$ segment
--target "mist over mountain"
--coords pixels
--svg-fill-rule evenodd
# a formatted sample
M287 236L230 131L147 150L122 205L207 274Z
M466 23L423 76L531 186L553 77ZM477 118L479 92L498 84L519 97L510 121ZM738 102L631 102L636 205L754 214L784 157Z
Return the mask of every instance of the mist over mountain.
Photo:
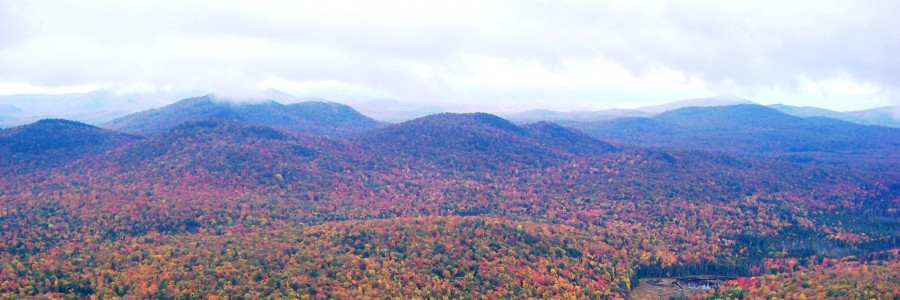
M447 111L446 109L438 105L429 103L417 103L403 102L391 99L379 98L366 100L356 101L352 104L353 107L366 115L382 121L398 123L422 117Z
M861 122L859 123L893 127L900 128L900 110L895 106L891 107L882 107L865 110L853 111L845 113L861 120Z
M857 118L851 118L848 114L831 110L815 107L803 107L780 104L767 105L769 107L790 115L801 117L825 117L859 123L862 120Z
M92 92L84 93L0 95L0 105L15 106L15 110L11 112L0 112L0 115L6 115L19 120L9 125L20 125L36 121L45 118L64 118L95 125L138 111L164 105L171 102L167 94L151 93L122 93L106 90L98 90Z
M562 112L550 110L538 109L540 110L531 110L519 113L508 115L507 118L512 121L519 123L529 123L541 121L585 121L583 122L610 120L614 119L630 117L644 117L650 115L644 111L629 109L613 109L594 111L582 111Z
M18 118L8 116L0 115L0 128L6 128L15 126L23 122L18 119Z
M900 128L900 118L896 117L893 111L892 107L882 107L864 110L856 111L839 112L815 107L801 107L778 104L768 106L791 115L802 117L824 117L867 125L877 125L891 127Z
M656 105L640 107L634 110L642 111L648 114L653 115L673 110L689 107L705 107L728 106L746 104L753 104L752 101L735 96L728 95L722 96L704 98L690 99L682 100Z
M518 123L527 123L540 121L577 122L590 122L603 121L626 118L641 117L647 118L666 112L682 108L693 107L704 107L727 106L746 104L753 104L752 101L733 96L720 96L716 97L682 100L657 105L640 107L632 109L609 109L593 111L558 111L543 109L530 110L514 114L504 115L509 119ZM807 106L803 107L780 104L770 104L769 107L790 115L800 117L823 117L866 125L877 125L897 128L900 121L892 107L882 107L856 111L835 111L822 108Z
M14 106L10 105L0 104L0 115L6 115L17 114L22 112L22 110Z
M351 1L0 1L0 299L157 299L161 300L324 299L584 299L595 300L900 299L900 58L900 1L515 1L417 2Z
M225 99L220 99L211 94L204 96L185 99L158 109L148 110L125 116L101 125L101 127L146 136L162 133L185 122L218 119L240 121L269 126L306 134L344 136L353 135L380 127L381 123L359 113L346 105L322 102L305 102L286 105L270 100L258 100L241 102Z

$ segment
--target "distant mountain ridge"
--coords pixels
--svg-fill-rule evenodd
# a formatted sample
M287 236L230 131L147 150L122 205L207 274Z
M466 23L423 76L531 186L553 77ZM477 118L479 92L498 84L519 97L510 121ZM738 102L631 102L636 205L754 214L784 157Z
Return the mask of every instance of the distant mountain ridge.
M769 107L790 115L801 117L825 117L842 120L856 122L862 121L857 119L849 120L842 119L848 116L844 113L816 107L806 106L793 106L781 104L773 104L767 106Z
M649 117L664 112L687 107L700 107L723 106L742 104L752 104L753 102L745 99L733 96L719 96L715 97L681 100L657 105L645 106L632 109L609 109L593 111L572 111L566 112L543 109L536 109L514 114L507 115L506 117L511 120L518 123L529 123L541 121L569 121L588 122L612 120L614 119L636 117Z
M648 116L648 113L639 110L625 109L613 109L594 111L578 111L564 112L541 109L536 110L531 110L515 114L507 115L508 119L517 123L530 123L542 121L598 121L629 117L643 117Z
M652 115L683 108L690 107L711 107L726 106L748 104L756 104L749 100L735 96L729 95L725 95L721 96L712 97L681 100L657 105L646 106L637 108L636 110Z
M153 107L157 107L170 102L168 95L149 93L119 93L108 90L97 90L86 93L52 94L34 94L0 95L0 106L12 106L13 110L0 108L0 115L5 115L15 119L6 124L0 123L0 127L5 125L10 126L22 125L46 118L59 118L73 120L89 124L100 124L125 115L134 112Z
M593 111L557 111L545 109L530 110L518 113L505 115L511 121L522 124L541 121L584 122L591 122L604 121L624 118L649 117L678 109L692 107L713 107L749 104L756 104L749 100L733 96L720 96L716 97L682 100L656 105L640 107L632 109L609 109ZM899 110L889 106L864 110L840 112L811 106L795 106L780 104L773 104L769 107L790 115L800 117L824 117L866 125L876 125L900 128Z
M379 122L363 115L346 105L328 102L304 102L286 105L270 100L265 100L254 102L236 102L218 99L213 94L205 96L185 99L161 108L135 113L101 125L101 127L146 136L157 134L168 130L186 122L213 119L233 120L273 127L303 134L341 136L349 136L384 126Z
M73 120L95 125L106 124L130 114L171 104L173 100L185 98L184 94L164 93L120 92L109 90L98 90L85 93L55 94L32 94L0 95L0 128L4 128L31 123L43 118L59 118ZM682 100L630 109L620 109L616 108L593 111L557 111L546 109L536 109L501 116L518 124L524 124L542 121L567 121L590 122L632 117L649 117L663 112L686 107L726 106L740 104L749 104L754 102L739 97L726 95L713 97ZM840 112L821 108L774 104L768 106L791 115L802 117L825 117L868 125L876 125L900 128L900 110L895 107L882 107L864 110ZM400 122L444 111L459 111L461 110L422 103L409 103L386 99L374 99L353 102L356 110L383 121ZM329 102L323 99L314 97L300 98L272 89L260 91L258 97L282 103L313 102Z
M22 110L12 105L10 105L0 104L0 115L5 115L21 113L23 111Z
M630 118L596 122L561 122L566 125L579 129L599 139L639 145L679 149L692 149L740 154L771 156L801 156L828 159L835 156L839 160L866 153L884 155L886 160L896 162L900 159L900 129L863 125L827 118L803 118L789 115L765 106L745 104L741 105L710 107L688 107L667 112L648 118Z
M814 107L801 107L778 104L768 106L791 115L802 117L824 117L867 125L877 125L891 127L900 128L900 119L894 114L894 107L889 106L857 111L840 112Z

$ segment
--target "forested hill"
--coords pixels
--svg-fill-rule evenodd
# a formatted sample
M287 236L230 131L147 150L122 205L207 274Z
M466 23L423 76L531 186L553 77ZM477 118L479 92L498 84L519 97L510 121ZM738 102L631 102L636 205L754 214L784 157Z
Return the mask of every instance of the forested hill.
M7 171L22 169L26 171L38 168L52 167L67 163L89 154L99 154L104 151L112 149L137 139L137 137L103 129L73 121L58 119L45 119L34 123L6 129L0 129L0 169Z
M102 151L88 151L38 172L17 173L0 180L0 297L86 297L189 298L212 297L279 298L453 297L542 298L627 298L638 277L711 273L732 276L762 275L775 269L790 277L793 271L777 268L793 260L817 264L823 257L883 261L891 249L898 248L900 179L870 169L735 157L719 153L611 145L575 130L547 122L520 126L490 114L439 114L364 132L350 139L308 135L253 123L222 119L189 121L143 139L110 144ZM79 124L72 129L55 131L60 141L80 141L85 132L115 133ZM10 146L29 135L3 133Z
M416 163L435 164L452 169L492 166L500 169L516 167L520 165L549 164L556 163L582 155L601 154L615 150L612 146L575 130L548 123L540 123L521 127L497 116L483 113L465 114L444 113L420 118L374 131L357 139L361 145L382 157L393 157L401 159L414 158Z

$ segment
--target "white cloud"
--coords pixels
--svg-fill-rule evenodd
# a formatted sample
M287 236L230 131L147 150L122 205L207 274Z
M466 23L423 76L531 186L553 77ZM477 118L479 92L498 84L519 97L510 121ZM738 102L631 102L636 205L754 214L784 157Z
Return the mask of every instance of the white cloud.
M347 1L310 2L280 1L255 3L240 1L0 1L0 83L0 94L23 90L9 87L19 83L50 88L101 86L121 90L201 90L243 94L265 87L285 86L297 92L319 93L326 98L394 98L404 102L451 103L468 107L544 107L552 105L576 110L642 104L725 93L742 95L761 102L778 102L835 107L865 107L889 104L900 89L900 62L895 57L900 50L900 29L893 20L900 3L872 1L755 1L749 2L681 1L627 2L613 1L513 2L461 1L432 3L388 1L369 2Z
M26 82L4 82L0 84L0 95L29 94L55 94L78 93L86 93L100 88L102 87L94 85L74 86L48 87L46 86L35 86Z

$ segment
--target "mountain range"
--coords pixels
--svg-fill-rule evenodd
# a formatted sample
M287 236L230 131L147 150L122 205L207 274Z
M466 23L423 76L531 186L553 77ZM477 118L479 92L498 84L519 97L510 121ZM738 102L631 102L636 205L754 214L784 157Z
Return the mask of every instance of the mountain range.
M496 116L485 114L437 114L390 126L367 117L348 106L329 102L309 101L285 105L272 100L244 101L240 103L210 95L185 99L169 105L124 116L100 125L101 128L141 136L150 136L166 132L184 123L216 119L250 123L303 134L339 137L356 137L374 153L414 153L420 156L437 156L415 147L444 145L437 153L451 149L471 152L441 158L449 164L461 157L491 156L491 151L476 151L504 149L520 151L519 156L538 161L612 149L605 141L623 145L649 146L681 150L697 150L799 161L816 161L834 163L862 162L889 167L897 160L898 130L885 127L861 125L826 117L808 117L817 115L836 116L842 113L820 109L779 106L766 107L753 104L724 105L731 103L744 103L748 101L738 98L714 98L687 100L667 105L628 110L614 110L601 112L564 113L546 112L525 117L519 114L519 121L534 117L544 119L522 127ZM516 138L508 145L488 141L484 144L471 145L458 141L461 136L499 136ZM428 134L414 140L404 140L396 137L412 134L423 128L429 128ZM537 146L538 142L573 147L551 151ZM574 141L584 143L588 135L596 139L589 148L578 146ZM685 105L702 105L685 107L654 114L654 112ZM887 158L888 164L881 164L872 157ZM886 108L858 114L875 115ZM488 125L483 132L471 129L481 127L476 125ZM576 131L551 123L547 120L577 129ZM479 161L454 162L470 164Z
M137 112L161 107L170 104L176 99L186 98L184 93L157 92L133 92L106 90L102 89L84 93L48 94L26 94L0 95L0 128L11 127L31 123L41 119L50 118L66 119L94 125L105 123L117 118ZM270 89L262 91L257 95L247 97L254 98L263 98L284 103L293 103L301 100L277 90Z
M78 122L52 119L0 130L0 297L211 298L237 295L248 298L441 298L628 298L641 278L706 274L740 278L705 296L742 293L742 282L753 282L757 276L805 278L807 268L853 270L856 282L882 295L892 293L881 286L890 281L900 243L900 218L899 129L864 125L820 117L798 117L755 104L679 108L652 115L596 121L540 121L521 125L487 113L439 113L395 124L380 123L344 105L316 101L284 105L276 101L232 102L208 95L125 116L97 127ZM832 294L842 297L853 294L837 288ZM805 286L833 279L823 275Z
M683 100L657 105L640 107L632 109L613 109L594 111L579 111L565 112L549 110L531 110L506 116L511 120L518 123L527 123L539 121L564 121L587 122L605 121L623 118L642 117L648 118L666 112L689 107L706 107L729 106L748 104L756 104L749 100L732 96L721 96L715 97ZM779 104L773 104L767 106L783 113L799 117L823 117L866 125L877 125L889 127L900 128L900 118L896 117L898 114L893 107L883 107L857 111L840 112L816 107L802 107Z
M705 98L689 99L671 102L657 105L645 106L632 109L611 109L595 111L581 111L563 112L548 110L531 110L507 116L509 119L519 123L527 123L541 121L573 121L588 122L609 120L621 118L636 117L649 117L664 112L687 107L701 107L724 106L753 103L751 101L737 97L731 96L720 96Z
M103 124L136 112L159 108L177 102L173 99L183 99L182 94L162 93L130 93L105 90L99 90L88 93L0 95L0 128L6 128L29 123L46 118L59 118L73 120L94 125ZM586 122L601 121L627 117L649 117L664 112L680 108L691 107L723 106L754 103L749 100L733 96L718 96L707 98L690 99L630 109L610 109L594 111L572 111L568 112L539 109L512 114L502 115L507 119L520 124L542 121L573 121ZM800 107L773 103L770 107L789 114L801 117L827 117L861 124L900 127L900 119L896 107L883 107L857 111L838 112L814 107ZM390 122L401 122L445 111L468 110L463 107L443 107L432 105L404 103L387 98L353 102L355 108L378 120ZM253 100L224 100L232 102L260 102L264 99L284 104L303 102L330 102L320 98L298 98L278 90L268 89L253 97Z

